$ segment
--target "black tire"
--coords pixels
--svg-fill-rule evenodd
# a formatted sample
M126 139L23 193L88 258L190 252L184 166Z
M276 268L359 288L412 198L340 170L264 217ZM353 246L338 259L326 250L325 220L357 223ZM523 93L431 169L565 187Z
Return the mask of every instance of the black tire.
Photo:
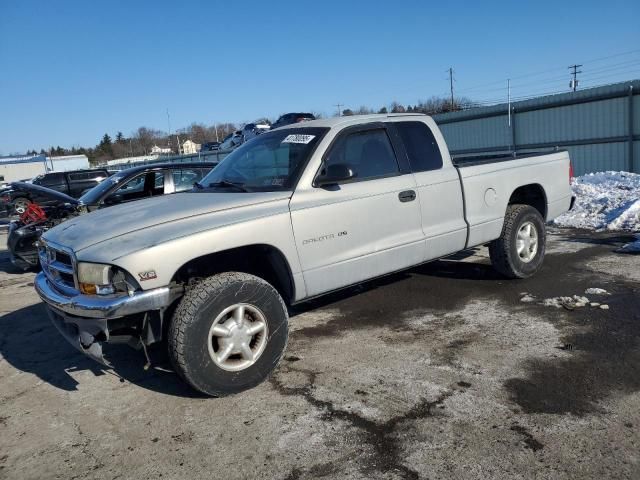
M530 277L538 271L542 264L545 255L546 239L546 234L544 221L539 211L528 205L515 204L508 206L501 236L489 244L489 251L492 264L497 271L508 278L519 279ZM517 252L517 236L520 229L528 223L532 224L537 231L537 250L534 256L528 261L524 261Z
M12 201L14 213L20 215L25 211L30 201L28 198L22 197L17 197Z
M178 374L191 386L198 391L207 395L218 397L238 393L253 387L264 381L277 366L286 348L288 337L288 316L287 309L279 293L268 283L262 279L245 273L228 272L209 277L196 284L187 291L181 300L171 320L168 335L168 350L171 361ZM261 354L253 364L240 371L228 371L216 364L209 353L210 329L216 318L227 308L237 304L247 304L258 309L263 314L267 327L266 344Z

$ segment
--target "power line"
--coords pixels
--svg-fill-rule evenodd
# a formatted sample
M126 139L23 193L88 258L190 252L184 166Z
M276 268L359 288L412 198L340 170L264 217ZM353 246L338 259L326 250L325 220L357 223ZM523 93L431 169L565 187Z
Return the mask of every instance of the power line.
M611 55L587 60L583 60L583 64L590 63L594 63L613 58L615 58L640 52L640 48ZM527 77L537 76L544 73L557 72L560 67L555 67L557 68L548 69L515 76L508 76L512 80L516 80ZM500 84L504 84L504 80L498 80L496 81L480 84L459 90L461 92L467 92L480 89L485 86L488 86Z
M344 104L338 103L339 104L334 104L335 107L337 107L338 116L342 116L342 112L341 107L345 105Z
M623 62L609 65L592 68L587 67L588 72L594 73L595 72L605 71L618 69L622 69L640 63L640 59L634 59Z

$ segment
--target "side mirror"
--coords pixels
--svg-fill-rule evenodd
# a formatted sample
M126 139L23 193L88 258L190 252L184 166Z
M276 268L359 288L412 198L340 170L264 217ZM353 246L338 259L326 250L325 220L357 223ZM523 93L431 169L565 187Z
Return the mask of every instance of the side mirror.
M353 180L356 176L351 167L345 164L332 164L324 168L324 173L316 177L315 184L320 187L325 186L334 185L340 183L346 183Z

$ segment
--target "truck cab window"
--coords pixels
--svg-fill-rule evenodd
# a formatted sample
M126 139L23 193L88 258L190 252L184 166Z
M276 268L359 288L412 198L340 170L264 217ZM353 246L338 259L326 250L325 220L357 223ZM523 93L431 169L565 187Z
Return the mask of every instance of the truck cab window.
M384 129L375 129L356 132L348 134L338 140L325 160L325 166L333 164L347 164L356 174L356 181L399 174L399 169L391 143Z
M440 169L443 165L442 157L436 140L433 134L429 128L425 123L416 121L408 121L404 122L395 122L394 124L403 142L413 173Z

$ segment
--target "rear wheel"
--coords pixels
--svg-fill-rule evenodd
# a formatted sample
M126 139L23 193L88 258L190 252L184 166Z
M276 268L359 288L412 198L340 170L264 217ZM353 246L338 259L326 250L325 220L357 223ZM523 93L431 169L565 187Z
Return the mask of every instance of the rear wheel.
M28 206L30 202L28 198L19 197L13 200L13 208L15 213L19 215L21 215L26 211Z
M538 210L528 205L515 204L508 207L501 236L490 244L489 251L492 264L497 271L509 278L527 278L537 272L542 264L545 252L546 235L544 221Z
M174 314L169 328L168 343L170 358L178 374L196 390L211 396L223 396L240 392L253 387L265 380L278 364L285 350L288 337L288 318L286 306L277 291L263 279L245 273L229 272L210 277L193 286L182 298Z

